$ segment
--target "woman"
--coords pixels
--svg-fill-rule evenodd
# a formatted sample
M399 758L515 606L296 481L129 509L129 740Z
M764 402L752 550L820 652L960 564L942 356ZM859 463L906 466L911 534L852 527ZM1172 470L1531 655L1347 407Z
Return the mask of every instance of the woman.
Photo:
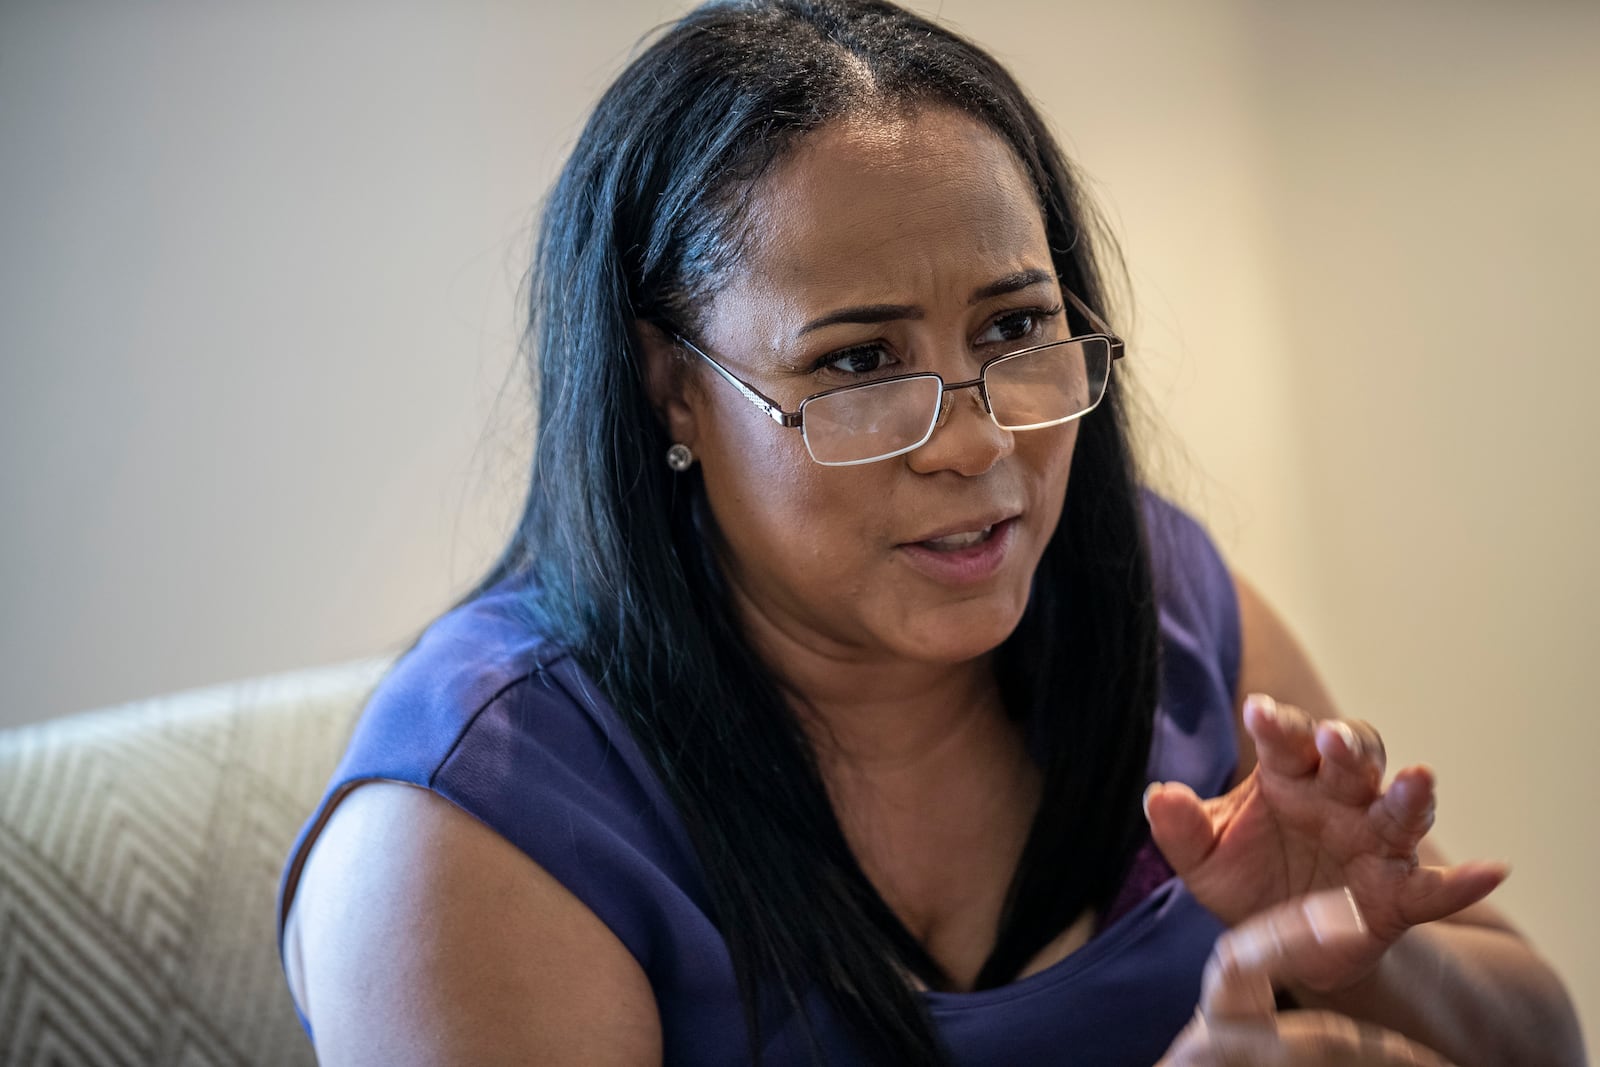
M1505 873L1495 866L1418 867L1433 804L1427 771L1408 767L1384 790L1381 741L1364 724L1340 724L1295 643L1249 587L1234 582L1196 525L1136 487L1090 217L1060 152L1010 76L967 42L888 5L770 0L699 8L642 53L601 100L549 200L536 264L532 333L541 417L527 509L507 553L473 597L432 627L376 693L323 805L297 846L285 881L285 956L291 984L324 1062L847 1063L1437 1062L1573 1061L1582 1055L1560 985L1499 917L1479 903ZM1308 1008L1273 1022L1275 987Z

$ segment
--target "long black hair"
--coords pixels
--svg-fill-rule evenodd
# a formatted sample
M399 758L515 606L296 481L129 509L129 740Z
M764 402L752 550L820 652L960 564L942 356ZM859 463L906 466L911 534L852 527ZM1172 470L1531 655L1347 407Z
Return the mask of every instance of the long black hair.
M512 540L480 589L516 574L530 579L530 608L553 630L619 711L663 782L693 840L740 984L753 1059L760 1049L760 1019L803 1008L808 992L820 989L872 1062L939 1063L947 1059L908 972L936 989L947 983L938 965L893 914L857 865L832 810L811 748L768 667L754 652L734 614L717 558L718 537L697 469L675 475L662 460L669 443L647 397L638 322L693 331L698 312L741 255L742 203L752 184L808 132L866 108L951 106L986 124L1011 147L1035 186L1060 283L1097 309L1106 303L1094 255L1101 231L1044 122L1008 73L980 49L939 25L873 0L739 0L706 4L668 28L627 67L598 103L547 202L532 275L529 341L539 419L527 506ZM980 989L1005 983L1078 915L1108 907L1141 838L1139 807L1158 685L1156 612L1118 381L1081 427L1063 515L1040 563L1025 616L996 654L1006 708L1024 727L1044 778L1041 803L1008 894L995 947L976 980Z

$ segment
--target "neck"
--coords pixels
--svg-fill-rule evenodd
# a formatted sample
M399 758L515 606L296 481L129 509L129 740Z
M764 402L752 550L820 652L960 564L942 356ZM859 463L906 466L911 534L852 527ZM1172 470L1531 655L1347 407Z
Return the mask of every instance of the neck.
M954 663L914 661L834 643L796 627L786 627L764 615L741 596L741 613L756 649L776 675L824 768L868 773L897 772L932 761L1004 723L1008 727L993 667L993 653Z
M994 944L1007 893L1039 803L1041 775L1027 753L1022 731L1004 712L991 653L953 664L917 662L827 643L803 627L784 628L741 597L740 607L750 639L782 683L809 739L839 825L862 870L904 927L926 947L956 988L969 988Z
M949 666L831 662L809 685L798 688L795 701L800 718L824 766L848 767L859 772L897 772L926 763L1007 722L989 656L977 661Z
M1021 729L1006 714L994 672L994 654L952 664L909 661L802 640L768 623L750 626L758 650L776 672L815 753L818 765L842 823L850 830L863 818L876 821L895 809L927 813L971 789L993 798L996 778L1031 784L1036 773L1027 757Z

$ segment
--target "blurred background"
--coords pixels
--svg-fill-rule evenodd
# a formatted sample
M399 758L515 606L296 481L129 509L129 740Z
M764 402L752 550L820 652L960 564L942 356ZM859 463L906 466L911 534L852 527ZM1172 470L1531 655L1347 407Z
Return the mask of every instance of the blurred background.
M0 727L207 683L397 650L480 574L501 544L519 502L531 418L517 362L519 293L538 203L597 95L647 31L686 5L638 0L582 5L455 0L278 4L7 0L0 4L0 517ZM1146 446L1152 479L1207 521L1226 553L1285 612L1312 650L1347 714L1376 722L1399 762L1430 761L1441 781L1440 840L1454 855L1509 859L1515 872L1498 897L1570 980L1591 1038L1600 1022L1600 924L1594 920L1600 733L1591 696L1600 585L1600 366L1591 318L1600 277L1600 6L1580 0L1400 0L1286 4L1265 0L955 0L925 9L977 38L1011 67L1047 111L1122 240L1130 284L1116 316L1153 416Z

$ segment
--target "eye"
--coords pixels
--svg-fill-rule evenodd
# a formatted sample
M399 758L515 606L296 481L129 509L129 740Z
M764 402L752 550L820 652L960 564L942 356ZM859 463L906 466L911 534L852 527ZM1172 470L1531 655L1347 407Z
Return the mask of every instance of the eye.
M978 339L979 344L1040 339L1055 318L1061 314L1062 308L1058 306L1052 310L1022 309L1006 312L996 317Z
M896 361L882 345L868 344L829 354L818 360L812 370L830 370L849 375L863 375L882 370L892 365Z

